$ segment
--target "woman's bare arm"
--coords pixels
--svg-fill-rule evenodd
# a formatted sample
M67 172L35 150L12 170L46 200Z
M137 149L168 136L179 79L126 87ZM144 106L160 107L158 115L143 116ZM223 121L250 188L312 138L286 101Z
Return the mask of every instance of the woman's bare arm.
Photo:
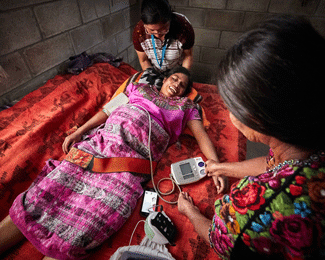
M141 66L142 70L146 70L147 68L152 67L152 65L148 57L145 52L136 51L136 52L138 56L139 62Z
M198 143L200 148L202 152L208 160L213 160L218 162L219 161L215 148L204 127L202 121L198 120L192 120L188 122L187 126L189 127Z
M242 178L246 176L256 176L265 172L266 170L266 157L260 157L252 159L243 161L244 162L228 162L222 163L216 162L212 160L208 160L206 163L207 167L206 168L206 173L210 176L215 176L224 175L229 177Z
M82 135L86 133L88 131L100 125L105 122L107 121L108 115L101 110L90 119L73 133L66 137L62 145L62 147L63 151L67 154L69 151L72 145L81 140Z

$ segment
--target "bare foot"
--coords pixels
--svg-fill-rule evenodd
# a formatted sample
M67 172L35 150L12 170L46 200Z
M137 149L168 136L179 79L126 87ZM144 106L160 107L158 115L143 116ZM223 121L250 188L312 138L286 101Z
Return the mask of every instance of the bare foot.
M186 192L182 192L179 194L178 203L178 208L179 212L186 216L189 216L189 214L198 213L200 212L198 208L198 207L195 206L192 199L188 193Z

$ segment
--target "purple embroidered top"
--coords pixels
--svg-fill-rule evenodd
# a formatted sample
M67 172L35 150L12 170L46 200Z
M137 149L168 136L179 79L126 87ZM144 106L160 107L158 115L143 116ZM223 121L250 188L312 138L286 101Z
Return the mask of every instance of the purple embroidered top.
M191 120L201 120L201 117L198 111L196 106L193 101L186 97L167 97L160 93L154 86L143 84L136 84L130 83L126 89L126 94L129 98L129 104L138 104L145 108L150 114L153 119L161 126L166 130L170 137L170 144L176 142L178 138L186 126L187 122Z

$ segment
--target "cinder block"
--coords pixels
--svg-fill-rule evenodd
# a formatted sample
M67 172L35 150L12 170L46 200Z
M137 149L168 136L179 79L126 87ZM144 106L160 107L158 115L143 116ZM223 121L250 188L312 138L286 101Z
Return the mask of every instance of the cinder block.
M110 14L110 1L108 0L98 0L94 1L95 6L97 15L98 17L102 17L106 15Z
M132 34L133 30L132 29L128 29L116 35L116 39L118 48L118 53L120 53L129 47L132 43Z
M37 75L43 72L48 70L66 60L71 56L75 55L68 33L65 33L45 41L41 42L30 47L24 50L23 55L24 55L29 67L34 75Z
M195 45L210 47L216 48L217 47L218 47L220 36L220 31L206 29L194 28L195 34Z
M188 6L189 4L189 0L170 0L169 2L172 7L177 6Z
M206 8L221 9L225 9L226 7L226 0L217 0L219 1L213 0L214 1L208 0L189 0L189 6L194 7Z
M112 0L112 10L111 8L112 13L115 12L122 10L132 5L136 4L137 0Z
M247 12L245 15L244 22L242 27L242 31L247 31L257 26L257 24L267 19L273 15L271 14L265 13Z
M95 2L92 0L78 0L79 4L80 11L82 18L83 22L86 23L93 20L97 18L97 15L95 6Z
M100 21L96 21L77 28L70 32L75 51L78 54L90 48L103 41L103 39Z
M124 21L123 12L117 12L108 16L101 20L102 24L103 31L103 35L104 39L108 39L113 35L125 29Z
M117 45L115 37L111 37L111 38L95 46L86 52L89 54L93 54L101 52L104 52L109 53L116 56L117 54Z
M133 45L132 43L131 47L130 45L127 50L128 54L128 61L126 62L130 63L134 61L136 59L138 59L138 57Z
M15 53L10 54L1 58L0 60L0 64L8 75L9 76L6 81L2 82L0 82L0 96L6 93L15 88L21 84L24 83L32 78L26 65L23 59L19 53L15 51Z
M136 24L140 21L141 17L140 10L139 10L138 6L135 5L122 11L123 13L125 29L126 29L130 27L134 28Z
M193 66L192 66L191 70L193 77L193 81L195 82L211 84L215 84L216 82L216 76L217 68L218 64L207 64L198 62L194 62Z
M49 37L60 33L78 26L82 24L79 10L78 5L76 0L70 0L68 1L58 1L49 3L42 5L36 6L34 10L42 33L45 37Z
M205 63L214 64L219 64L220 60L223 58L227 51L218 49L206 47L201 47L201 56L200 61Z
M325 17L325 0L322 0L318 7L316 13L314 13L318 16L320 16Z
M242 12L232 11L228 11L210 10L208 13L206 23L206 27L211 28L222 30L239 31L244 18L244 13Z
M191 8L185 8L179 7L175 9L175 11L182 14L186 16L194 27L203 27L204 25L206 15L206 11L205 9Z
M195 62L199 62L200 60L201 47L199 46L194 45L193 48L193 61Z
M44 2L48 2L52 0L30 0L26 1L16 0L1 0L0 3L0 11L12 10L12 9L24 7L30 6L34 4L39 4Z
M233 45L242 34L242 33L237 32L233 32L223 31L221 34L220 43L219 48L222 49L228 49L233 46Z
M304 1L306 5L302 5L302 1L292 0L282 1L284 0L271 0L268 11L270 12L277 13L291 13L300 14L313 15L315 12L318 6L319 1Z
M25 9L16 11L3 13L0 14L0 56L4 55L24 47L37 42L41 40L41 35L39 29L38 29L36 20L33 14L31 9Z
M234 10L256 11L264 12L267 11L267 10L270 0L257 0L259 1L253 0L228 0L227 7L227 9Z

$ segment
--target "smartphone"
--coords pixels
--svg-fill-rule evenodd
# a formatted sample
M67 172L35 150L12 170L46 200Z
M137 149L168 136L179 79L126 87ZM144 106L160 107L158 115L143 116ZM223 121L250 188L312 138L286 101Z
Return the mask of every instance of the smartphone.
M154 209L153 207L157 205L158 201L158 196L157 192L154 191L154 189L145 189L142 202L140 213L143 217L147 217L148 216L150 212L154 211Z

